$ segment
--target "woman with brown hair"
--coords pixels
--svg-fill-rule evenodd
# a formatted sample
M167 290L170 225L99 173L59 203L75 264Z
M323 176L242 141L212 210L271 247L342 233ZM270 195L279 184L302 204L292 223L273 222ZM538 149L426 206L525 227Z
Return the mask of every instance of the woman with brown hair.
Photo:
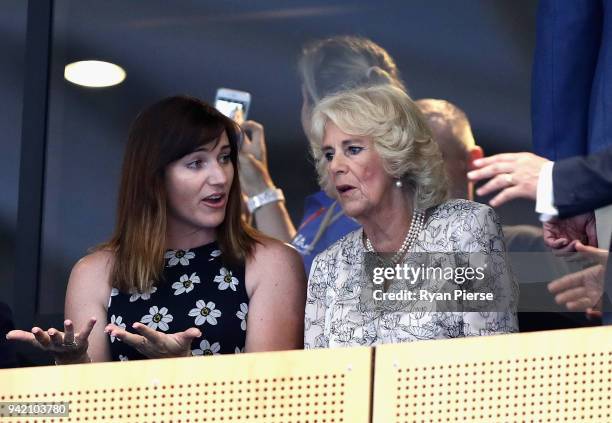
M305 293L304 271L299 255L288 246L264 236L245 224L241 218L241 199L238 171L238 129L233 122L208 105L194 98L179 96L164 99L145 110L138 116L131 127L124 160L114 237L74 265L66 293L64 332L51 328L46 331L36 327L29 332L12 330L6 338L28 342L52 353L57 364L259 351L302 348ZM104 330L95 326L97 321L108 321ZM75 326L82 329L75 333Z

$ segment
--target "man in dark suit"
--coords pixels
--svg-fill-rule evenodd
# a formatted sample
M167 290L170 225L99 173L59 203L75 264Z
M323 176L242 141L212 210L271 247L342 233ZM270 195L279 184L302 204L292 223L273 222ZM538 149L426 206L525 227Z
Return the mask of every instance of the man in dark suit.
M536 199L536 211L542 214L542 221L550 221L554 216L559 218L549 225L544 226L547 244L554 249L569 247L572 239L577 239L595 246L594 220L592 210L612 203L612 147L607 147L599 153L586 157L574 157L553 162L530 153L509 153L496 155L474 161L474 165L477 169L468 173L468 178L473 181L490 180L476 191L481 195L500 191L490 202L493 207L517 198ZM582 237L570 239L562 237L564 231L571 231ZM559 237L549 231L560 229ZM570 220L564 219L573 216Z
M600 153L585 157L575 157L556 162L553 167L552 177L554 204L560 218L546 223L544 228L554 242L578 238L579 229L584 227L583 237L589 238L589 226L585 221L592 215L591 211L612 203L612 147L608 147ZM567 276L561 280L551 283L551 292L557 293L557 301L567 304L569 300L586 302L587 310L591 310L596 304L603 312L602 320L604 324L612 324L612 263L609 254L605 255L605 250L598 251L594 248L574 245L575 249L588 255L600 263L594 266ZM600 295L605 293L599 302L588 295L595 292L599 281ZM585 292L582 299L576 300L576 295ZM612 242L609 248L612 252ZM574 297L569 296L574 291ZM559 299L559 294L565 296Z
M537 200L540 189L550 191L554 200L553 206L560 208L558 212L562 217L581 209L589 211L612 203L612 146L588 157L577 156L554 162L528 152L498 154L474 161L474 165L477 169L468 173L468 178L472 181L491 179L476 191L480 196L499 191L498 195L491 200L491 205L497 206L517 198Z
M539 0L536 27L536 43L533 62L531 108L534 152L540 156L556 161L576 156L586 156L601 151L612 144L612 73L612 0ZM595 210L600 247L607 248L612 227L612 206Z
M468 173L468 177L473 181L491 179L476 192L484 194L499 191L494 200L497 205L515 198L537 199L536 210L543 215L545 242L552 248L576 252L576 245L580 251L584 245L596 246L595 224L593 210L600 207L612 204L612 147L608 147L600 152L587 157L574 157L553 162L530 153L514 153L502 154L475 161L475 165L478 169ZM609 257L605 291L609 296L612 292L612 266ZM587 274L576 275L576 281L587 283ZM612 324L612 314L604 312L604 322ZM604 272L602 268L598 281L602 284ZM603 297L605 312L609 300Z
M544 330L577 327L594 324L578 313L561 313L559 306L555 305L546 288L546 283L567 271L561 260L555 260L549 249L544 243L542 229L532 225L503 225L503 232L507 250L512 256L513 271L520 284L519 318L519 331ZM440 148L444 161L450 184L450 194L454 198L474 199L473 184L467 177L466 173L472 166L473 161L483 157L483 151L476 143L466 114L457 106L445 100L428 98L416 100L416 104L425 117L434 139ZM535 275L530 264L537 260L540 271ZM544 316L543 311L549 311Z
M552 173L554 193L554 204L558 211L561 218L594 210L612 203L612 147L608 147L599 153L586 157L575 157L555 162Z
M612 105L612 81L609 74L612 64L612 0L540 0L536 26L536 43L532 76L532 120L534 152L553 161L575 156L583 156L597 152L612 144L612 117L610 113Z

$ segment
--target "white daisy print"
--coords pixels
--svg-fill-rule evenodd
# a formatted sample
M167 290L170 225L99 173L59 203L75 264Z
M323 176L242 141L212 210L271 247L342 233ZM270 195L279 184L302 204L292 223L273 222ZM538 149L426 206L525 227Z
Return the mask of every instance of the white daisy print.
M215 258L220 256L221 255L221 251L217 249L211 252L210 257L208 261L213 261Z
M115 325L123 329L127 328L126 327L126 325L122 320L122 316L115 316L114 313L111 317L111 319L110 323ZM112 343L114 342L116 338L114 336L110 335L111 344Z
M175 296L179 295L183 293L188 293L194 289L194 284L200 283L200 279L194 271L189 277L186 273L180 277L179 281L172 284L172 289L175 290L174 294Z
M217 341L211 345L208 340L202 340L200 343L200 348L192 350L192 356L213 355L218 355L220 350L220 345Z
M243 348L239 348L237 345L235 348L235 354L245 353L244 352L244 346Z
M160 309L156 306L152 306L149 310L150 314L144 315L139 322L147 324L147 326L155 330L159 327L160 330L165 331L169 329L168 323L173 322L173 316L170 314L168 314L168 310L165 306Z
M120 361L127 361L129 360L128 357L120 354L119 357L118 355Z
M219 283L218 290L225 290L229 287L231 290L236 291L236 287L239 282L237 278L233 277L232 272L228 270L225 267L221 267L219 275L215 276L214 282Z
M206 303L202 300L198 300L196 303L196 308L191 309L188 315L192 317L196 317L195 322L196 325L199 326L205 323L208 323L212 325L217 325L217 319L222 314L220 310L215 309L216 306L214 302L210 302Z
M165 253L164 258L169 259L168 268L174 266L180 263L181 265L185 266L189 265L189 260L195 258L195 253L188 250L182 250L170 250Z
M116 288L112 288L110 294L108 303L107 308L109 308L111 307L112 299L113 296L117 296L119 294L119 290Z
M246 320L248 312L248 305L245 303L241 303L240 306L240 310L236 312L236 316L241 320L241 322L240 326L243 331L246 331Z
M150 291L143 293L142 294L137 292L131 295L130 299L129 300L130 302L134 302L138 300L139 299L145 300L145 301L150 299L151 298L151 294L155 293L157 291L157 287L152 287Z

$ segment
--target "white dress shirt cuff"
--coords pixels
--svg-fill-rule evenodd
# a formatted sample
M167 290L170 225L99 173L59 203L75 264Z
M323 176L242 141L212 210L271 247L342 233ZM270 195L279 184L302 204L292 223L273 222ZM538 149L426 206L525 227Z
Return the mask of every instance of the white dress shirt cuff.
M536 212L540 214L540 221L545 222L551 220L553 217L558 216L558 211L554 204L553 181L552 173L553 171L554 162L550 161L543 165L540 171L537 185L536 208Z

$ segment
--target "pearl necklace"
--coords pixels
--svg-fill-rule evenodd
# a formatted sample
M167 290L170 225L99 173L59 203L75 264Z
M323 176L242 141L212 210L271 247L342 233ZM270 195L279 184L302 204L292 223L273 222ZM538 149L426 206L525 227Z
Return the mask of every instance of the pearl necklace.
M395 253L391 259L391 263L397 263L405 254L415 241L422 230L424 225L425 215L424 211L419 210L413 213L412 219L409 230L399 250ZM366 235L366 250L369 252L376 253L370 240Z

